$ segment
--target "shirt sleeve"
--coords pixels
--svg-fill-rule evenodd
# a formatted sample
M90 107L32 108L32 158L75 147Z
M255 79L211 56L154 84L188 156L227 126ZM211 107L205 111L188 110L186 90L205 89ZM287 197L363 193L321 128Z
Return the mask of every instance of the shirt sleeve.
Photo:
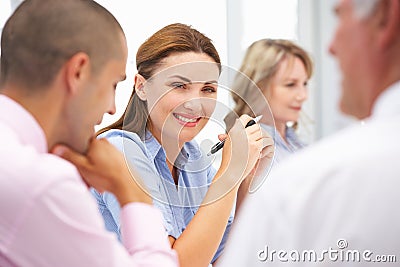
M145 149L143 144L139 137L135 134L127 136L126 134L120 132L120 134L114 134L106 139L118 149L123 152L128 162L131 162L130 167L135 169L131 170L138 173L145 183L147 191L152 198L154 206L162 213L163 224L166 232L170 235L176 238L180 235L179 231L174 226L174 217L168 203L169 203L167 195L161 184L160 178L154 167L145 153ZM106 224L106 228L115 233L121 238L120 231L120 207L114 196L110 193L99 194L95 195L98 201L99 208L102 214Z
M144 263L151 265L154 262L158 262L164 264L165 257L170 257L174 258L175 253L173 253L168 240L164 229L162 225L163 220L160 212L155 208L145 204L139 203L132 203L123 207L121 215L122 241L130 254L136 253L136 256L141 257ZM152 227L149 230L149 222Z
M100 216L94 200L84 185L74 179L60 181L48 187L45 191L38 193L29 210L25 210L20 223L16 228L18 232L13 239L9 247L10 257L17 266L56 266L60 267L115 266L178 266L176 253L171 249L163 228L159 211L150 205L139 203L126 204L121 211L122 233L125 247L117 240L113 234L105 230L103 221Z
M234 204L230 215L228 219L227 226L224 233L223 237L219 246L211 262L211 263L215 263L213 262L216 261L223 251L225 247L225 244L228 238L230 232L232 221L233 223L235 213L236 205ZM207 177L208 183L209 184L211 183L216 173L216 169L212 167L210 167Z

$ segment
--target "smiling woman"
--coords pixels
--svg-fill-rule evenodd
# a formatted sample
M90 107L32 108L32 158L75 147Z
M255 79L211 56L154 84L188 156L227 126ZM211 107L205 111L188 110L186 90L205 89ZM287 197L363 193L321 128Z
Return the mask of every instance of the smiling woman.
M179 140L179 147L182 147L184 142L191 141L204 127L214 111L217 95L217 82L219 75L219 66L212 57L205 53L193 52L184 52L182 53L172 54L162 61L163 70L148 81L140 74L136 75L135 81L138 97L143 101L147 101L151 125L150 130L159 142L171 144Z
M268 101L270 106L274 121L263 121L262 125L274 138L276 147L275 151L274 162L279 162L292 153L303 147L304 145L297 136L295 130L302 110L302 106L308 95L307 84L312 75L313 69L313 64L311 58L305 50L293 42L288 40L278 39L262 39L255 42L248 48L240 69L240 72L246 75L237 75L232 86L232 95L236 105L233 112L227 115L225 119L228 129L233 123L233 119L239 115L246 114L253 116L253 110L258 110L261 114L267 108L264 103L259 101L258 96L260 91Z
M243 127L251 118L245 115L232 127L222 152L222 162L218 170L213 169L211 158L204 157L197 143L193 140L206 125L214 111L217 101L217 85L221 71L220 58L211 40L201 33L187 25L178 23L168 25L155 33L142 44L138 50L136 63L138 72L135 76L135 86L127 107L121 118L113 124L101 130L98 137L104 137L124 152L133 172L139 172L143 178L156 206L162 211L164 218L164 225L172 246L177 251L181 266L207 266L219 257L224 247L233 218L236 195L243 180L250 172L261 155L262 147L272 144L272 139L263 135L258 125ZM108 230L115 232L120 238L119 204L110 193L100 193L93 190Z

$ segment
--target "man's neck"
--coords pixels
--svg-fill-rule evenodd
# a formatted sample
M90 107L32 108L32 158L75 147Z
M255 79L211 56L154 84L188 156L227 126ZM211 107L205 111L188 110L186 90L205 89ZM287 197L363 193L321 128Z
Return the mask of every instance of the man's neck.
M1 91L1 93L17 102L35 118L39 125L42 129L45 135L48 146L48 148L52 147L57 141L57 135L55 131L57 128L58 122L58 118L62 105L58 100L45 91L36 94L28 93L26 89L21 89L16 87L8 86L4 86Z

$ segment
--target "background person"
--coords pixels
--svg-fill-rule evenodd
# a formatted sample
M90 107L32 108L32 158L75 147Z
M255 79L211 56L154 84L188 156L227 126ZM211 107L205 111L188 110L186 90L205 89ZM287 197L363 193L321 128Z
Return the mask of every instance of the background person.
M235 106L232 112L228 114L225 120L228 129L230 128L236 117L246 114L254 117L253 110L266 109L271 109L274 121L267 121L261 125L265 129L274 137L275 147L274 163L278 163L288 155L305 146L305 145L298 137L295 130L302 109L302 105L308 96L307 84L312 75L313 69L313 64L311 58L306 51L292 41L279 39L261 39L253 43L247 50L238 73L231 87L233 100L235 101ZM260 90L268 102L269 106L263 101L259 101L260 97L258 90ZM289 126L290 123L295 126Z
M292 41L280 39L261 39L253 43L247 50L240 68L231 87L231 94L236 104L232 111L224 119L228 130L238 115L246 114L252 116L260 114L264 114L261 125L274 139L275 151L274 149L273 163L258 166L265 171L259 170L258 178L248 177L242 184L238 194L236 207L238 211L249 190L254 191L266 178L271 167L282 161L286 157L304 147L305 145L297 135L296 130L303 104L308 95L307 85L313 71L313 64L310 57L306 51Z

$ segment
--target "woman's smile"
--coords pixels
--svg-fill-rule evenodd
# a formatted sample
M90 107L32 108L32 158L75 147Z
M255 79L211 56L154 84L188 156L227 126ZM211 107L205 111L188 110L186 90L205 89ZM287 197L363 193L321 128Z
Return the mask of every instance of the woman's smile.
M195 116L188 114L177 113L173 113L174 118L182 125L183 125L186 127L195 127L202 118L201 116Z

